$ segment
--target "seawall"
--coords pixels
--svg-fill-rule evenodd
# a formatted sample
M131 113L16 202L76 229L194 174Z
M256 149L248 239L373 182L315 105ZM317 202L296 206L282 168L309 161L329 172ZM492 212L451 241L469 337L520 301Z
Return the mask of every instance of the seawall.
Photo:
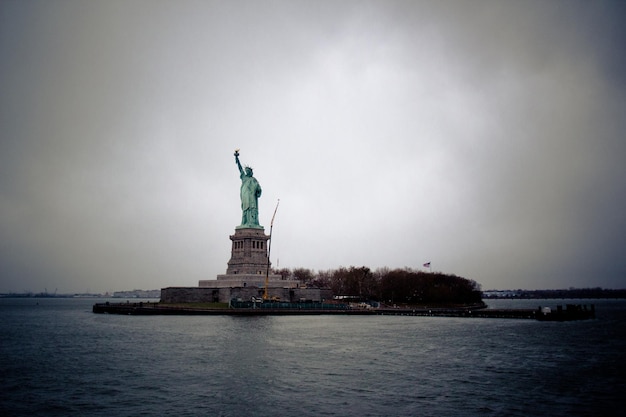
M158 303L107 303L94 304L92 312L102 314L147 315L219 315L242 316L283 315L400 315L405 316L487 318L516 319L531 319L543 321L561 321L582 320L595 318L595 307L568 305L566 309L559 308L555 311L547 313L539 309L499 309L435 308L382 308L362 309L329 307L321 303L318 308L267 308L213 308L169 306Z

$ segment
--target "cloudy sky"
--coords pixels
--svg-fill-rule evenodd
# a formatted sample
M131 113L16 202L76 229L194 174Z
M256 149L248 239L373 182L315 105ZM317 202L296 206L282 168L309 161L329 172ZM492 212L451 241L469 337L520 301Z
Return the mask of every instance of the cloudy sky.
M320 270L349 266L422 268L423 262L432 261L432 269L474 279L485 289L595 287L626 288L626 53L626 3L614 1L271 1L116 1L0 1L0 11L0 291L97 292L195 285L225 272L230 255L230 236L240 221L239 176L232 152L241 147L241 163L250 165L263 188L259 218L267 233L277 199L281 200L274 226L271 257L274 266Z

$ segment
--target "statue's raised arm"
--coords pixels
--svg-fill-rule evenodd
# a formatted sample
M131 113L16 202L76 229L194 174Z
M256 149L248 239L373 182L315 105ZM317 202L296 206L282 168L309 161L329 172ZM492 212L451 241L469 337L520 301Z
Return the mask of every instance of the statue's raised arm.
M236 162L237 165L241 176L245 175L244 174L244 171L241 165L238 156L239 158L239 149L236 149L234 154Z
M262 228L258 222L258 199L261 195L262 191L259 183L253 176L253 171L251 167L247 166L243 169L239 160L239 149L236 149L234 155L240 174L241 182L242 180L240 191L242 214L242 224L237 228Z

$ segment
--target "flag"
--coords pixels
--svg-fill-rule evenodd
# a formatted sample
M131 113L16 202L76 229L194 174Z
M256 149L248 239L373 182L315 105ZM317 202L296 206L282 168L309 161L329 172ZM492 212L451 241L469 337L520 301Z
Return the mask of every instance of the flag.
M430 268L431 264L431 262L426 262L428 263L424 263L423 266L429 268Z

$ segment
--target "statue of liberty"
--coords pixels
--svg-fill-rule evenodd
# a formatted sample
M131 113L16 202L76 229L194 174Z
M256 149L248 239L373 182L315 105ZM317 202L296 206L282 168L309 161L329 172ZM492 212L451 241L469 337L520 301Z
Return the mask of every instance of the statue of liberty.
M238 158L239 154L239 149L236 149L234 155L240 173L240 177L242 181L240 191L242 214L242 223L236 228L263 228L258 221L258 198L261 196L262 190L259 183L253 176L253 171L251 167L247 166L243 169Z

